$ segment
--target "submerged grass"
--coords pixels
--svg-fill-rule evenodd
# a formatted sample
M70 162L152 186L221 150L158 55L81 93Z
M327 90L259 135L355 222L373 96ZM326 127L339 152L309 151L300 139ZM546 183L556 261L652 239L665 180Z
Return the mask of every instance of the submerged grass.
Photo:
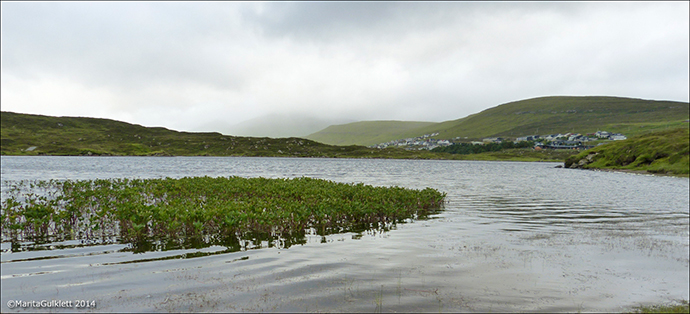
M411 218L428 215L440 209L446 194L430 188L415 190L398 187L377 187L361 184L348 184L313 178L277 179L229 177L186 177L178 179L116 179L72 181L22 181L12 184L7 192L8 196L2 203L2 236L13 241L33 241L42 242L70 239L94 240L116 238L120 241L134 244L135 250L151 250L152 241L184 246L184 243L222 243L228 246L239 246L240 240L250 238L261 242L279 236L284 247L300 242L308 228L322 235L338 232L357 231L381 227Z

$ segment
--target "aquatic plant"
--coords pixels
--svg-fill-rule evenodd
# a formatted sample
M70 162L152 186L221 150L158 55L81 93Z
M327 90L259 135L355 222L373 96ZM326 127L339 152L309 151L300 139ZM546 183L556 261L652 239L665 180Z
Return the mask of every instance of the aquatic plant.
M111 179L51 181L22 181L11 184L2 203L2 236L11 241L33 241L44 242L68 239L95 240L117 239L144 250L153 241L179 245L202 243L217 243L232 247L241 246L243 240L250 239L254 243L279 239L284 247L300 242L309 229L320 235L338 232L359 231L375 228L382 228L409 218L417 218L438 211L446 194L430 188L416 190L397 187L378 187L361 184L347 184L305 177L289 179L245 178L237 177L186 177L177 179Z

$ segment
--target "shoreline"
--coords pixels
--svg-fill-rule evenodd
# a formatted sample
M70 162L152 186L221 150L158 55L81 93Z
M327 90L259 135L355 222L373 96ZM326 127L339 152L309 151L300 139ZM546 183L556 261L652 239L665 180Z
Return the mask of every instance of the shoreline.
M679 175L668 173L660 173L650 172L646 170L638 170L624 169L592 168L587 169L579 169L582 170L598 171L607 172L615 172L632 174L641 175L645 175L665 177L688 178L688 176Z

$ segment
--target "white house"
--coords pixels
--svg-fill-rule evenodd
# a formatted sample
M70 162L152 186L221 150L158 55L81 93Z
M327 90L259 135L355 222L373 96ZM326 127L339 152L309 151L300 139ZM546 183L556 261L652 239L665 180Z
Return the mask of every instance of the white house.
M616 133L611 135L610 134L609 139L616 141L614 140L624 140L628 138L624 135L619 133Z
M597 136L599 138L608 138L612 135L609 132L605 131L597 131L596 133L595 131L595 136Z

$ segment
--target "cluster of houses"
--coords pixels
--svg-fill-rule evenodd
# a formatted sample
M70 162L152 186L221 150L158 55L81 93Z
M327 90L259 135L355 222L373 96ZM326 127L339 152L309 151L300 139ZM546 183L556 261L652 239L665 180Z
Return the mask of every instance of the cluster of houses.
M612 133L605 131L598 131L594 133L585 135L569 133L563 134L554 134L543 136L536 135L517 138L515 142L526 141L534 141L535 145L534 148L538 150L541 149L586 149L594 147L593 145L588 145L586 143L601 140L624 140L628 138L624 135L619 133Z
M578 133L554 134L540 136L542 135L533 135L520 137L516 138L515 143L526 141L531 141L535 142L534 148L538 150L543 149L586 149L594 147L593 145L588 145L586 143L601 140L624 140L628 138L624 135L619 133L612 133L605 131L598 131L594 133L583 135ZM501 138L484 138L483 143L500 143L504 140ZM475 143L482 143L480 142L472 142Z
M431 137L439 135L439 133L434 133L430 134L426 134L419 137L396 140L384 143L377 144L369 147L382 149L393 146L403 148L410 150L421 150L423 149L430 150L437 147L444 146L448 146L452 144L452 142L448 140L438 140Z
M573 133L543 135L531 135L516 138L515 143L526 141L531 141L535 142L535 149L584 149L594 147L586 143L601 140L624 140L628 138L624 135L619 133L612 133L605 131L597 131L597 132L585 135ZM442 146L448 146L454 143L454 141L461 138L457 136L453 141L449 140L440 140L432 138L440 134L438 133L424 135L419 137L402 139L374 145L369 147L381 149L394 146L411 150L420 150L424 149L429 150ZM502 143L505 139L498 137L484 138L482 142L470 142L474 144Z
M538 135L534 135L522 137L518 137L515 142L528 141L539 141L539 140L552 142L562 140L560 141L581 142L587 142L601 140L624 140L628 138L624 135L619 133L612 133L605 131L598 131L591 134L584 135L580 134L569 133L563 134L554 134L542 136Z

